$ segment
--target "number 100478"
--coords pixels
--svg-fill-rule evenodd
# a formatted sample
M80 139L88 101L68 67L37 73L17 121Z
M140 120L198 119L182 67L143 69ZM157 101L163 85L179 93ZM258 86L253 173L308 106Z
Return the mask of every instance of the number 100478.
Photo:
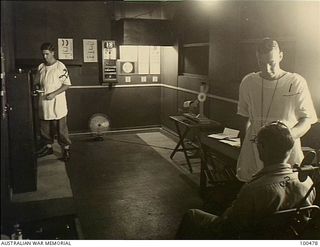
M310 241L300 241L300 245L307 246L318 246L318 241L314 240Z

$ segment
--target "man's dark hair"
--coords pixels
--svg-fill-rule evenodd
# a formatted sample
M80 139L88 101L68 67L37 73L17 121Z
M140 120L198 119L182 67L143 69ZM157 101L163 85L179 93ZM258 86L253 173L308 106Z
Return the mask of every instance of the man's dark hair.
M288 127L283 123L279 121L275 121L275 122L270 123L262 127L258 133L257 138L257 142L268 147L272 151L273 155L274 158L279 159L285 158L288 151L292 149L294 144L294 140Z
M256 52L259 54L265 54L270 52L274 49L281 51L279 45L277 41L272 39L268 37L267 38L263 38L260 42L259 41L256 48Z
M55 51L55 46L49 42L46 42L42 44L40 48L41 51L46 50L48 50L52 52L53 51Z

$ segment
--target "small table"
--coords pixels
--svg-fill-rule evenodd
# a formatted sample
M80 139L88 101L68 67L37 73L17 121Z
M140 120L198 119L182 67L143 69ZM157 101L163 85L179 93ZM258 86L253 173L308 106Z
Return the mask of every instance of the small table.
M220 128L221 124L217 122L212 120L211 119L209 123L203 123L197 122L188 118L184 116L169 116L170 119L174 121L177 131L179 138L179 140L176 146L170 156L172 160L177 151L183 151L186 160L190 171L191 173L193 172L192 167L190 162L190 158L187 153L187 150L193 150L198 148L186 148L185 143L184 145L184 140L191 129L195 130L195 138L199 145L199 147L198 147L201 153L201 148L199 136L199 133L201 129L216 129ZM182 134L181 128L180 130L180 125L184 126L185 128L184 132Z
M200 139L201 147L203 154L201 157L201 166L200 181L200 185L201 191L207 187L207 178L211 183L215 182L214 175L211 171L208 166L208 159L209 153L214 154L214 156L228 163L228 167L231 167L235 172L236 168L236 164L238 157L240 153L240 148L238 147L231 146L227 144L223 143L216 139L208 137L209 132L201 132L199 137ZM230 176L236 179L235 174Z

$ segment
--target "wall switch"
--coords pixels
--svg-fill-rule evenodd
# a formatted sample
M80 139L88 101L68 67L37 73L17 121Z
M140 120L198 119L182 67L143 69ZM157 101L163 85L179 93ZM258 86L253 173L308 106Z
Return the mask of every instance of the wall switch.
M141 76L141 82L147 82L147 77L145 76Z
M158 82L158 76L153 76L152 78L152 82Z
M125 78L125 82L128 83L132 82L131 81L131 77L130 76L126 76Z

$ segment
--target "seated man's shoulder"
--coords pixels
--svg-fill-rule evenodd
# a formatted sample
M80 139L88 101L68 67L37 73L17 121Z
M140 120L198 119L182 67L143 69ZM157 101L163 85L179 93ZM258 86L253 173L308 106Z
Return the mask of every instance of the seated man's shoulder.
M246 194L250 193L252 197L263 198L268 198L269 196L273 197L278 195L289 194L301 195L305 195L312 185L313 184L312 180L308 177L304 181L300 181L299 178L298 173L292 173L277 174L268 176L263 176L253 180L244 186L244 191Z
M270 188L274 188L280 186L281 188L283 184L294 181L298 183L300 183L298 179L298 175L292 172L285 172L287 173L277 174L270 174L258 177L253 178L251 181L246 184L246 190L252 190L261 192L261 190L267 190Z

